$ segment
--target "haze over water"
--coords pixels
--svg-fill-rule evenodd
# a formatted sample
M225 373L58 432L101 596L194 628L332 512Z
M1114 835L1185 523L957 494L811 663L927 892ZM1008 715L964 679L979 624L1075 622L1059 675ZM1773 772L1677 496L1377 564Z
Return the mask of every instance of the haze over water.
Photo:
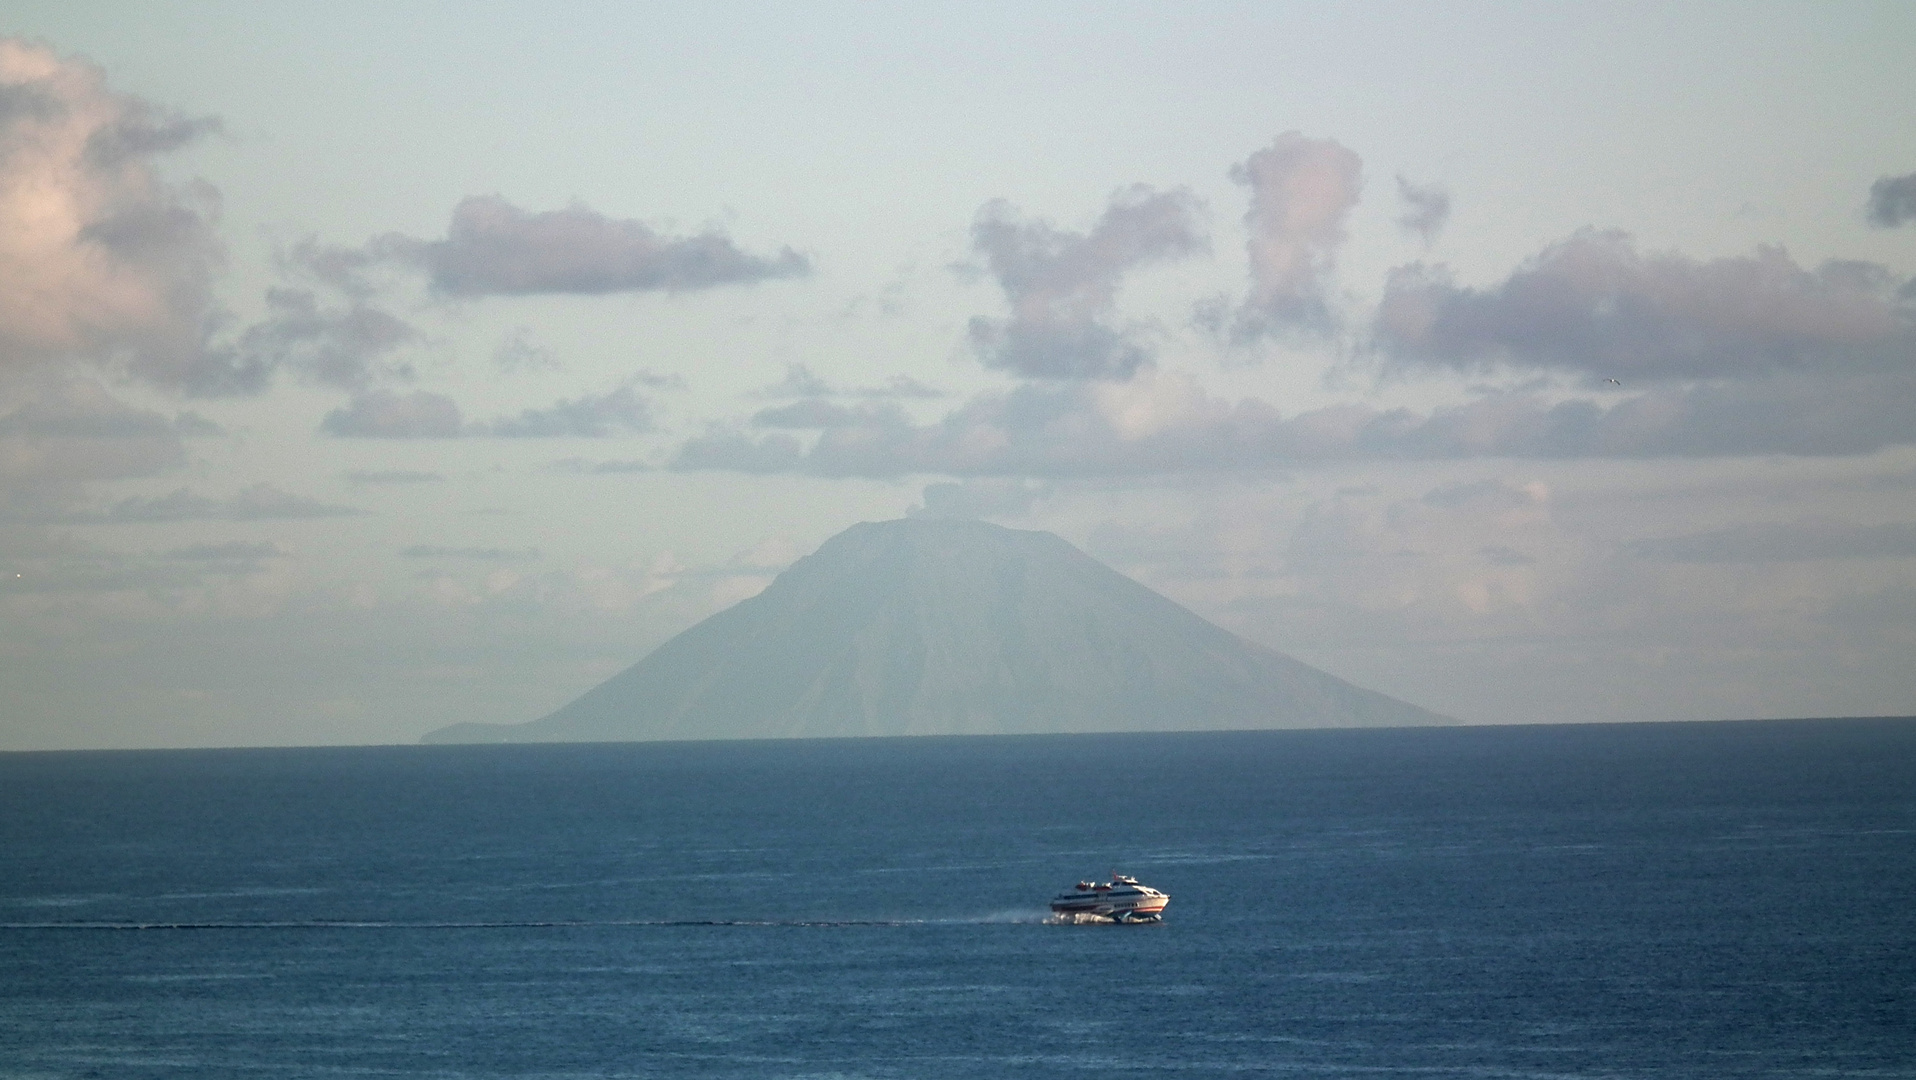
M0 756L0 1077L462 1076L961 1077L1193 1076L1916 1077L1916 722L1847 721L895 740L23 754ZM1042 926L1045 900L1072 881L1117 868L1173 895L1164 925L1132 928Z

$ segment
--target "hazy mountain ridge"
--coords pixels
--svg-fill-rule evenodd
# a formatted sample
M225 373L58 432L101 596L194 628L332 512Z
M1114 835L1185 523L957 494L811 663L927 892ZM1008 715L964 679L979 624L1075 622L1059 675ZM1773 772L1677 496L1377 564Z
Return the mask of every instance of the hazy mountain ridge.
M1348 683L1230 633L1046 533L1013 530L977 521L911 519L854 525L787 569L763 592L695 625L623 672L543 719L515 725L460 724L429 733L425 742L616 741L629 740L1175 730L1440 724L1455 721Z

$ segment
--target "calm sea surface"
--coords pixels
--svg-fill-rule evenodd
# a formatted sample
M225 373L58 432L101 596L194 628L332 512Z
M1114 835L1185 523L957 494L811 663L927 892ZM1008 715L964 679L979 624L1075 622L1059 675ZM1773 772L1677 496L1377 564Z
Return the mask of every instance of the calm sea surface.
M1916 1077L1916 721L1822 722L696 744L427 747L0 755L0 1077L1183 1077ZM1044 926L1045 901L1064 886L1117 868L1173 894L1163 925Z

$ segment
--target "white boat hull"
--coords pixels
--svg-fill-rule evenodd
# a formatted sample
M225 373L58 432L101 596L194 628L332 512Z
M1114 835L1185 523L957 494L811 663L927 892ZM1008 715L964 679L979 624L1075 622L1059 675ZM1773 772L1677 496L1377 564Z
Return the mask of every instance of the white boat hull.
M1105 921L1125 923L1158 921L1171 899L1168 894L1121 875L1114 875L1111 884L1092 885L1082 881L1078 888L1055 897L1050 906L1058 921L1073 922Z

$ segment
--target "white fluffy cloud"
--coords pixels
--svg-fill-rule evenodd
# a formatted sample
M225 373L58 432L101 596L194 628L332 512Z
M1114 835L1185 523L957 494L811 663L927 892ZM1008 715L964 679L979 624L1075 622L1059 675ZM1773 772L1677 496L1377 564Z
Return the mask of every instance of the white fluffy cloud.
M1159 192L1139 184L1116 193L1096 224L1086 233L1066 232L1044 221L1024 221L1010 205L1000 200L981 208L972 228L973 244L1004 291L1012 311L1008 319L973 318L968 326L971 343L985 364L1028 377L1058 379L1126 379L1151 362L1151 353L1134 332L1111 324L1117 291L1125 274L1137 266L1199 252L1207 244L1199 223L1200 203L1186 190Z
M214 120L179 117L136 97L112 92L102 71L83 60L62 58L44 46L0 38L0 367L15 368L79 360L121 367L157 383L209 394L248 388L258 376L204 346L212 311L211 284L224 259L216 231L217 195L208 185L169 185L156 168L156 158L218 128Z
M1337 249L1344 241L1346 219L1362 193L1362 162L1359 155L1331 139L1312 139L1294 131L1283 134L1231 170L1232 178L1250 188L1251 204L1244 221L1250 234L1248 245L1251 291L1231 322L1231 333L1241 339L1295 327L1327 329L1337 321L1328 301Z

